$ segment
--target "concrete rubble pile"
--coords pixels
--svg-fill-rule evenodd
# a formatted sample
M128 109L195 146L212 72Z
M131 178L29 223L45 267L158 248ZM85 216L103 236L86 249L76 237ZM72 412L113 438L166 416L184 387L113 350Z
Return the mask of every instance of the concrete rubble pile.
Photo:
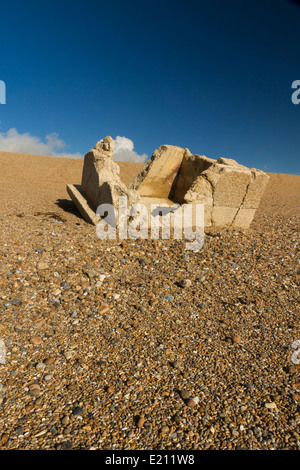
M269 176L261 170L246 167L229 158L210 159L202 155L192 155L188 149L169 145L162 145L155 151L142 170L127 188L120 178L120 169L117 163L113 161L114 140L109 136L100 141L85 156L82 177L81 186L67 185L67 192L87 222L97 225L100 219L96 209L102 204L112 204L118 212L119 196L127 196L128 206L138 203L143 203L150 211L152 204L170 207L176 205L183 208L189 205L203 204L205 228L214 227L219 228L248 229L252 221L268 182Z

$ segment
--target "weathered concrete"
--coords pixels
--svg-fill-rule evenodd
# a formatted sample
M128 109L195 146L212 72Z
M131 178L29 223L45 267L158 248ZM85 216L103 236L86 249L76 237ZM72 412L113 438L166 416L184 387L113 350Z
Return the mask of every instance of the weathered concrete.
M185 155L181 165L175 186L172 191L173 199L181 203L193 203L198 202L204 204L205 210L205 226L226 227L231 227L244 229L248 228L254 216L262 195L266 187L269 177L267 174L259 170L251 169L239 164L234 159L220 158L217 160L209 159L201 155Z
M202 155L193 155L189 152L186 152L184 156L175 181L172 190L170 197L179 203L183 204L188 200L184 197L195 181L197 177L203 173L207 169L216 161L206 157Z
M178 204L184 209L191 205L195 208L199 204L204 204L204 213L205 227L231 227L237 229L245 229L249 227L257 209L262 195L268 182L269 176L262 171L241 165L232 159L222 157L216 160L199 154L192 155L188 149L169 145L163 145L156 150L149 161L128 188L120 180L120 168L113 160L114 140L109 136L96 144L85 156L81 188L76 188L72 185L68 185L67 189L69 194L86 220L96 224L100 217L96 213L97 207L102 204L111 204L118 211L120 196L125 196L129 207L140 202L146 206L150 217L155 213L151 211L151 206L157 205L166 207L166 214L169 207ZM154 215L160 217L158 213Z
M80 187L76 187L75 185L70 184L68 185L67 186L67 192L83 217L88 223L96 225L99 222L100 218L96 213L94 209L89 203L86 198L82 194L80 190Z
M96 207L104 203L110 203L117 207L119 196L127 196L130 203L135 203L139 198L139 194L135 191L129 190L120 179L120 169L117 163L112 160L113 155L114 143L112 138L109 136L96 144L96 146L85 155L81 185L82 191L91 202Z
M174 146L164 145L158 148L154 153L144 169L139 173L130 186L131 189L137 190L142 197L169 198L174 181L176 177L184 156L189 150Z

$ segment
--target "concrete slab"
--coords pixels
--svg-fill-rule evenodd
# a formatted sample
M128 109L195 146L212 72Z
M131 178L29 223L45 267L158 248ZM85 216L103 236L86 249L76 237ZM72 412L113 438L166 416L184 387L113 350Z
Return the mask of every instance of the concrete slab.
M81 214L88 223L95 225L99 222L100 218L96 213L94 209L91 205L87 199L83 194L80 186L76 185L68 184L67 187L67 191L69 195Z

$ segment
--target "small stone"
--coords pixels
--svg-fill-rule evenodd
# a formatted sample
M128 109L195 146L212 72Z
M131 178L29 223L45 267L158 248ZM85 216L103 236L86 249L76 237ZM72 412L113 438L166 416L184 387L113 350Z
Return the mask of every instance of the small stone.
M70 421L70 419L68 415L66 415L62 418L61 423L64 425L68 425Z
M61 288L66 290L67 289L71 288L70 287L69 283L67 281L63 281L60 286L61 286Z
M34 407L35 406L31 403L27 404L25 407L25 411L27 412L31 411Z
M92 427L90 425L86 425L82 427L82 429L88 432L91 432L92 431Z
M36 383L32 383L34 384L30 384L28 388L30 389L28 390L40 390L40 385Z
M44 380L47 381L51 380L53 376L52 374L47 374L44 376Z
M79 416L83 414L84 412L83 408L78 406L78 407L75 408L72 413L75 416Z
M29 395L35 397L39 397L41 395L41 391L38 389L34 389L29 391Z
M59 289L55 289L52 293L53 296L56 297L60 295L61 293L61 289L57 288Z
M114 386L111 386L107 387L106 391L109 393L114 393L115 391L115 387Z
M54 357L51 357L47 358L45 361L44 359L44 364L49 365L51 365L55 363L55 359Z
M179 281L179 283L180 287L184 288L188 288L192 285L192 281L189 279L183 279Z
M37 371L42 371L46 368L46 364L42 362L41 362L37 364L36 365L35 367Z
M169 294L165 295L164 296L163 294L162 299L169 301L174 301L174 296L173 296Z
M41 261L39 262L38 262L36 266L38 270L45 270L49 268L48 262L47 264L45 261Z
M70 441L65 441L61 443L61 450L72 450L73 446L73 443Z
M191 393L189 391L185 390L181 390L180 393L181 398L184 400L189 399L191 397Z
M170 433L169 432L170 430L168 426L163 426L161 429L161 433L164 434Z
M105 303L103 304L99 307L98 312L99 314L103 314L107 313L110 309L110 306L107 304Z
M239 344L241 343L241 339L240 335L236 334L232 336L232 340L233 344Z
M42 342L42 338L41 338L37 336L33 336L35 337L31 337L30 342L32 344L36 346L36 345L40 345Z
M276 403L272 402L268 403L265 403L265 407L269 409L277 409L277 407Z
M292 374L296 373L296 367L292 365L290 365L286 367L285 370L287 373Z
M15 430L16 434L19 435L23 435L24 431L23 427L22 426L18 426Z
M186 405L191 408L195 407L198 403L199 401L198 397L193 397L195 398L190 398L186 401Z
M140 416L137 422L137 426L138 428L142 428L145 422L145 420L144 416Z
M5 433L3 433L1 437L0 442L1 444L5 444L7 443L9 439L9 435Z
M76 352L72 350L67 350L69 351L65 351L64 354L65 358L68 360L74 358L74 357L76 354Z

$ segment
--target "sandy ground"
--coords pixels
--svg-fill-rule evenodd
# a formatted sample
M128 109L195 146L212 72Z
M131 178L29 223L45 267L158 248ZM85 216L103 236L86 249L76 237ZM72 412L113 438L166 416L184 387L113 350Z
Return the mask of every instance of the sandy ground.
M60 214L68 218L68 213L64 213L64 209L68 210L70 199L66 191L66 184L80 184L83 165L83 160L61 158L0 152L0 193L2 208L7 207L9 211L13 208L22 212L30 213L30 211L56 211ZM127 186L143 166L142 164L120 162L120 177Z
M83 161L0 152L0 337L6 348L6 359L0 366L0 449L46 449L147 450L158 449L181 450L225 449L260 450L300 450L300 404L299 364L292 360L294 340L300 340L299 313L299 248L300 176L273 173L250 228L246 233L236 231L206 236L204 248L197 254L186 251L181 241L127 240L123 242L97 239L94 227L85 223L66 192L66 183L80 184ZM144 165L130 163L119 163L121 178L127 185Z

